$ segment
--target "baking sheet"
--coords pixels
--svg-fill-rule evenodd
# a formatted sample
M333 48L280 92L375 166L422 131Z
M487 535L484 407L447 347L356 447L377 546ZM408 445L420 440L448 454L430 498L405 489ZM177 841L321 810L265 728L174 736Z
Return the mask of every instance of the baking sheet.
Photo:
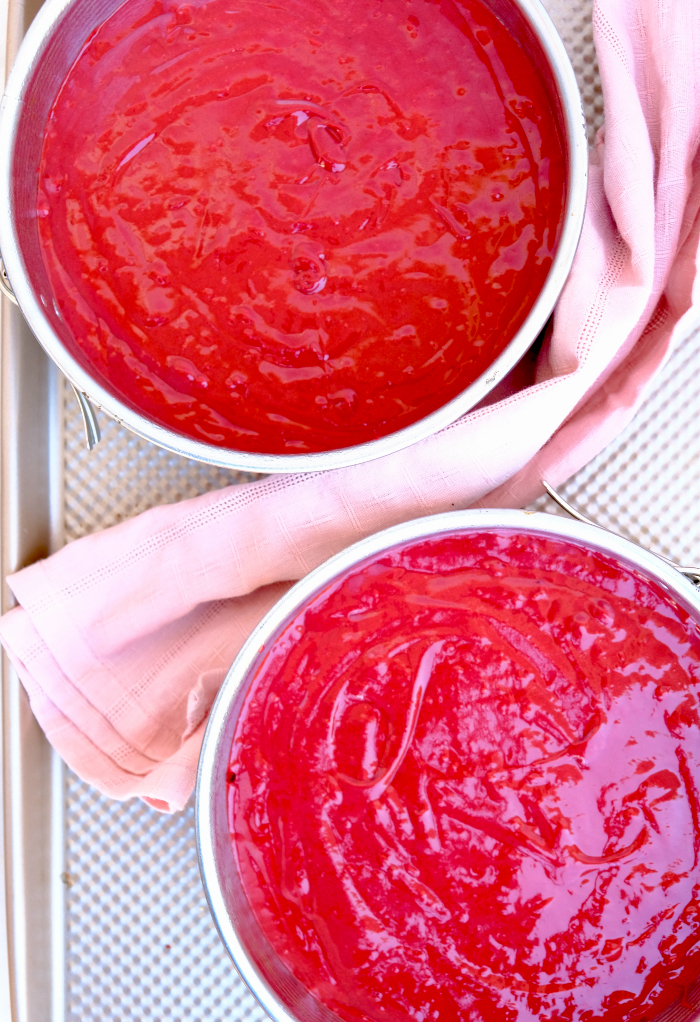
M94 1020L258 1020L266 1017L243 986L220 943L207 909L197 869L192 805L176 816L163 816L139 802L117 803L102 797L60 764L35 726L22 691L5 660L3 664L3 813L8 931L8 969L0 969L0 1017L19 1022L90 1022ZM103 441L91 454L85 450L81 417L72 394L46 362L15 310L3 304L1 385L3 462L1 481L3 574L62 543L117 522L159 503L175 501L252 477L188 461L161 450L122 429L99 412ZM674 353L635 420L622 436L563 488L563 494L589 516L647 546L688 563L700 558L700 517L694 513L700 490L700 384L700 333L694 333ZM590 141L603 120L602 94L592 40L590 0L544 0L571 57L584 100ZM30 12L14 0L9 0L8 53L13 54ZM11 1012L3 1012L3 984L11 993ZM543 498L536 506L553 509ZM4 587L3 610L10 604Z

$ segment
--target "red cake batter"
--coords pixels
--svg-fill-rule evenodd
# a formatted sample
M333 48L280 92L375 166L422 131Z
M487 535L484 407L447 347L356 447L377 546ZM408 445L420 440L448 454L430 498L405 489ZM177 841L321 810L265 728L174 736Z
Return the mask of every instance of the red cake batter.
M561 143L543 83L515 41L478 0L279 0L215 0L182 4L129 0L87 41L53 105L44 142L37 207L45 265L72 352L112 392L162 425L213 444L266 453L295 453L347 447L403 428L452 399L488 367L531 308L552 261L562 217L564 170Z
M341 577L292 620L259 669L237 725L229 771L229 815L237 860L249 901L268 938L298 979L344 1020L484 1022L626 1022L648 1019L683 997L700 972L699 744L700 628L659 586L612 559L559 540L496 531L452 535L399 547Z

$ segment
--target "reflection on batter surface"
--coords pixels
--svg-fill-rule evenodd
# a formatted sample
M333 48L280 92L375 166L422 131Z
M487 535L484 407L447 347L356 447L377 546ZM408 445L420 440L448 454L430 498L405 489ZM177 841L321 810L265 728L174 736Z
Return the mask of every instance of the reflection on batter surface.
M345 575L296 616L266 656L241 715L231 752L230 824L245 890L263 929L292 971L344 1020L408 1020L627 1022L650 1018L681 996L700 971L698 855L700 629L660 587L608 557L559 540L496 531L455 535L404 545Z

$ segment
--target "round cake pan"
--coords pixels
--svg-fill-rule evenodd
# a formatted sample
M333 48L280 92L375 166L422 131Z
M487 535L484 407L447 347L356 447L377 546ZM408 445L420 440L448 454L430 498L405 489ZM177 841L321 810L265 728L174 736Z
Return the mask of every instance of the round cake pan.
M42 258L36 214L38 176L45 129L50 110L65 77L90 34L120 6L123 0L48 0L39 11L24 40L7 84L0 123L0 251L11 290L35 337L77 390L130 430L174 453L227 468L256 472L314 471L348 466L382 457L411 445L450 424L482 400L518 362L542 330L569 274L581 231L585 207L587 171L587 140L580 96L574 73L563 45L549 17L538 0L485 0L494 13L509 30L538 70L551 96L565 155L566 184L561 237L549 274L525 321L490 367L458 396L412 425L378 439L346 448L306 454L255 454L189 439L152 421L124 402L92 376L88 367L74 358L66 346L67 328L57 311Z
M267 650L303 605L349 569L387 549L406 542L461 531L510 530L521 535L536 535L573 541L586 549L612 555L625 567L632 567L663 587L683 609L700 622L700 590L668 562L622 538L593 525L553 515L512 510L474 510L449 513L413 520L366 538L325 562L288 591L255 629L234 661L210 714L199 762L196 797L197 846L201 873L210 908L223 943L246 984L275 1022L340 1022L337 1015L314 998L290 972L267 941L251 911L238 874L227 818L226 777L233 735L249 687ZM684 997L653 1022L698 1022L700 1011L691 1007L698 989L698 982Z

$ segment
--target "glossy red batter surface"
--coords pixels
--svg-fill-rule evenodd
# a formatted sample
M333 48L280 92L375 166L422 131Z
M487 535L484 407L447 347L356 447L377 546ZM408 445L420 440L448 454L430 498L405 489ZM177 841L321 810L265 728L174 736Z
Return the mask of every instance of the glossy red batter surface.
M44 144L37 209L46 270L75 355L121 399L178 432L219 445L266 453L299 453L352 446L407 426L456 396L495 359L530 309L550 266L560 228L564 182L562 150L543 82L503 27L477 0L348 0L339 5L321 0L216 0L183 4L130 0L89 39L52 108Z
M700 628L661 588L608 557L565 542L504 532L452 535L397 548L341 578L297 615L271 649L255 679L233 739L228 787L230 823L244 887L262 928L293 973L344 1020L485 1022L649 1020L683 996L700 971L700 875L698 871Z

